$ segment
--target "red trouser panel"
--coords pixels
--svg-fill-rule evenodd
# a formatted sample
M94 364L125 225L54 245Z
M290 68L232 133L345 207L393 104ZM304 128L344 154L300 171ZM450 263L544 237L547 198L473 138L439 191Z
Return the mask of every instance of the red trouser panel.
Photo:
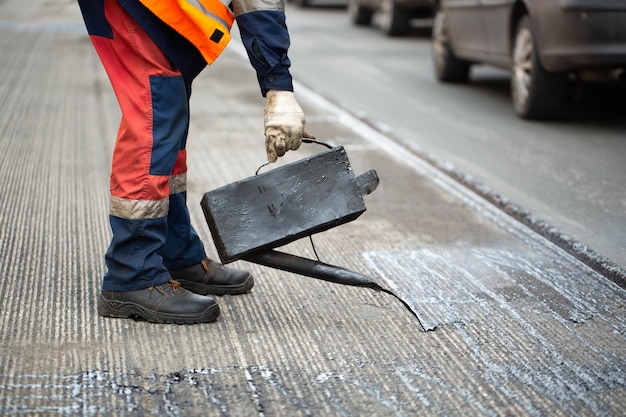
M186 156L184 150L179 153L173 172L160 172L156 175L150 175L153 158L154 139L153 132L154 116L151 77L180 77L180 73L138 24L114 1L104 1L105 15L113 33L113 39L91 35L91 39L108 75L122 111L122 118L113 155L110 189L112 196L132 200L161 200L169 197L169 174L178 174L186 172ZM187 100L184 95L181 100Z
M111 178L111 204L110 219L113 235L105 260L108 270L104 277L102 289L106 291L131 291L161 284L171 279L168 269L178 269L199 263L206 256L203 245L190 223L186 202L186 154L184 149L189 123L189 99L191 78L185 81L178 70L135 20L120 7L117 0L78 0L91 39L108 74L122 111L122 118L114 151ZM161 38L170 36L171 32L166 28L154 26L153 35Z

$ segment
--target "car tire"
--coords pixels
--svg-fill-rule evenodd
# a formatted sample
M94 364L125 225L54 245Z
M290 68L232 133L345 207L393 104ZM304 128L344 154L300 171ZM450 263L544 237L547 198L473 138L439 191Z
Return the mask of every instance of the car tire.
M512 64L511 95L512 103L516 113L523 119L544 120L557 118L560 114L566 99L568 88L568 78L566 73L549 73L542 66L540 61L532 24L530 17L526 15L519 22L516 29L512 49Z
M409 11L398 6L395 0L383 0L380 7L380 23L382 31L388 36L406 36L410 31L411 26L410 25L411 16Z
M443 10L438 10L435 15L433 22L432 37L432 49L435 74L438 80L444 82L463 83L468 81L470 73L471 63L456 57L452 49L447 29L447 18Z
M353 24L360 26L366 26L370 25L373 17L373 10L367 8L362 5L359 0L348 0L347 8L347 12L350 19Z

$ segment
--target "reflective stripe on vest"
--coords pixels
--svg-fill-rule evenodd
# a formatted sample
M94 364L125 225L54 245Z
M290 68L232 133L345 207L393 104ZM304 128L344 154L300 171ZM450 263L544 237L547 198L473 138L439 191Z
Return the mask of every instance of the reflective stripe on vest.
M139 0L145 6L164 22L190 41L201 53L208 64L212 63L220 54L231 39L230 30L234 21L234 16L230 9L218 0Z

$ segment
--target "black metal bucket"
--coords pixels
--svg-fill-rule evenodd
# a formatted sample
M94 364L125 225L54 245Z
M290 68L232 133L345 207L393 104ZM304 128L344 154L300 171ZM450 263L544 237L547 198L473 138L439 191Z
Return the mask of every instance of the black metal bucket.
M204 194L201 205L221 261L225 264L241 259L271 267L329 281L351 285L378 287L369 277L343 268L273 250L303 237L310 236L356 219L366 210L363 197L376 189L379 181L376 171L371 170L357 177L353 173L347 154L342 145L329 150L246 179L232 183Z

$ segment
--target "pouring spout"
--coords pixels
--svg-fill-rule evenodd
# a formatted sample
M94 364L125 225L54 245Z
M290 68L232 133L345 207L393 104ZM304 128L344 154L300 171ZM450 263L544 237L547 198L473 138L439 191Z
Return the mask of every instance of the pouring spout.
M368 276L344 268L297 256L273 250L266 251L260 251L246 255L243 259L255 263L265 266L339 284L361 287L366 287L381 292L389 294L401 302L404 306L418 321L422 331L426 331L420 320L417 312L414 308L392 291L381 286L374 281Z
M272 250L254 252L243 257L244 260L265 266L335 283L354 286L371 288L380 291L382 288L370 277L360 273L340 267L302 257Z

